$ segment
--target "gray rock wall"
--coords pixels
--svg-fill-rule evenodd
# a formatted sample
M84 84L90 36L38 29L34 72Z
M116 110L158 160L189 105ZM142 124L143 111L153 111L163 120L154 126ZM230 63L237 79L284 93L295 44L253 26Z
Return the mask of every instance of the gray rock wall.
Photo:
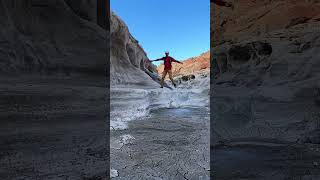
M110 46L107 42L109 25L107 21L106 5L99 1L94 0L88 1L69 0L67 4L64 0L0 0L0 104L1 108L0 117L0 167L0 179L109 179L108 169L109 155L107 131L107 121L109 105L106 97L107 87L109 51ZM98 2L96 13L91 6L86 7L82 2ZM97 20L91 19L97 13ZM76 10L81 7L81 14ZM80 16L87 13L88 16Z
M297 25L288 29L279 30L262 37L252 37L243 42L226 44L214 47L211 52L216 55L212 62L216 69L211 70L217 76L213 80L213 92L211 101L212 109L214 116L212 128L218 135L214 138L216 143L221 140L223 141L236 142L240 141L261 142L267 141L272 142L301 143L319 143L320 115L319 96L320 98L320 56L319 52L320 34L318 29L313 27L319 27L320 21L314 21L306 24Z
M152 86L156 86L155 82L156 78L152 79L148 74L155 73L156 75L156 66L150 63L146 53L143 49L130 33L128 28L124 22L116 15L112 12L111 19L111 41L110 74L110 81L112 86L121 85L137 85Z
M70 75L75 74L91 75L98 74L105 74L106 55L106 36L107 32L97 24L97 20L96 1L46 0L26 0L22 1L16 0L1 0L0 3L0 40L1 44L0 48L0 73L19 74L24 73L28 74L39 73L43 75L58 74Z

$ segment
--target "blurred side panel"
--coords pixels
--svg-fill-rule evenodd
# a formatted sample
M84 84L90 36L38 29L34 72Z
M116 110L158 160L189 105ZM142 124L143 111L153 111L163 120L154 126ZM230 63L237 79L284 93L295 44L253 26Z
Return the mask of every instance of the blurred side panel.
M108 172L109 168L108 108L106 95L108 91L108 78L109 46L108 1L90 0L0 0L0 129L0 179L105 179L109 176Z
M320 60L320 28L320 2L313 0L307 1L285 0L278 1L220 0L213 0L211 8L211 55L212 59L211 110L211 169L213 173L213 179L320 179L320 113Z

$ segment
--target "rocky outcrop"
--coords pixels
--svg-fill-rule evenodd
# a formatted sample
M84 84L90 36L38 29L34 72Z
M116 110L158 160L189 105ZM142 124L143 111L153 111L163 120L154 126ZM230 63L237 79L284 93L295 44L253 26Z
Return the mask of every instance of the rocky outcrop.
M194 74L201 71L204 72L209 72L210 70L210 52L208 51L196 57L189 58L185 60L183 60L183 64L173 63L172 64L172 71L173 77L182 76L187 75ZM162 63L157 69L158 73L161 74L162 74L164 67L164 66Z
M154 86L157 84L153 81L157 79L156 68L149 60L145 52L138 42L130 33L125 23L116 15L112 12L111 19L111 53L110 66L111 84L112 86L123 85L135 85Z
M308 134L316 129L320 128L317 124L319 120L319 107L316 101L320 87L319 81L320 75L320 65L318 60L319 42L320 35L318 31L312 32L312 28L303 33L300 29L306 29L303 25L293 33L287 32L278 34L263 42L257 41L231 45L227 48L225 62L220 61L221 57L218 53L217 64L227 64L221 70L220 74L215 81L215 91L214 100L217 113L216 129L219 129L220 126L224 128L222 134L227 133L226 139L251 138L274 139L293 142L300 141ZM222 105L218 102L233 102L228 111L220 112L218 107ZM236 116L242 114L242 120L241 126ZM253 48L251 44L258 44L262 46ZM230 116L230 112L235 115L234 119ZM293 39L291 38L296 36L298 32L300 36ZM228 124L226 119L231 120ZM309 48L305 49L307 43ZM233 136L230 132L236 133ZM262 51L266 53L258 53ZM237 95L232 99L233 95Z
M319 98L320 78L319 44L320 40L319 26L320 22L316 17L320 16L319 4L314 1L301 3L300 1L281 1L271 2L263 1L250 3L243 1L236 2L234 10L217 9L212 15L217 22L213 25L214 35L212 53L213 72L216 76L213 82L214 91L212 99L212 106L215 116L213 127L219 137L228 141L255 140L272 140L284 142L305 142L318 143L315 137L319 128L319 105L315 102ZM266 31L261 31L262 25L269 27ZM217 34L221 29L225 29L224 33ZM245 21L249 27L244 27ZM262 2L266 5L260 7ZM298 19L306 19L299 22ZM241 18L234 18L241 15Z
M300 0L279 0L275 1L265 0L256 1L246 0L230 2L234 3L234 9L218 6L211 4L211 41L215 47L216 46L228 42L233 43L243 41L253 36L256 37L262 37L266 34L278 30L286 29L301 24L305 24L309 22L316 21L319 19L320 8L319 1L315 0L302 1Z
M212 118L211 123L211 144L213 148L215 179L236 179L249 177L255 179L292 179L297 178L318 179L320 175L318 165L320 154L319 134L320 108L318 101L320 85L320 67L319 54L320 32L318 28L320 24L319 17L319 1L300 1L290 0L268 1L234 1L234 9L222 7L212 6L211 23L212 82L211 101ZM232 158L232 166L227 162ZM299 157L293 157L292 154L299 154Z
M97 11L93 11L96 7L95 3L91 6L73 1L56 0L52 1L42 1L30 0L20 1L16 0L12 1L2 0L0 3L1 21L0 26L1 51L0 56L1 61L0 70L1 73L18 74L24 73L29 74L40 74L45 75L56 74L69 75L78 74L87 75L105 74L106 55L106 32L97 23ZM77 5L82 5L79 9Z

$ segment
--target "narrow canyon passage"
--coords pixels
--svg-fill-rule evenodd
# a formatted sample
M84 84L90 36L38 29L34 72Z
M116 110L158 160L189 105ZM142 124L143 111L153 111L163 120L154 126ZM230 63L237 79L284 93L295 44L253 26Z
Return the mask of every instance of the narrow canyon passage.
M152 51L147 52L131 34L127 25L116 13L112 11L111 16L110 82L110 143L111 179L171 179L209 179L210 170L209 149L210 137L209 112L210 52L206 46L207 52L199 51L197 56L182 58L177 57L178 50L172 50L172 56L184 64L172 63L172 76L177 87L175 88L171 82L166 80L164 88L160 88L160 82L164 68L161 64L152 63L155 58L150 55ZM161 52L166 50L157 45L157 51ZM194 47L188 50L196 49L197 45L193 43Z
M148 116L139 120L130 121L128 124L128 129L124 130L111 131L111 165L112 171L111 176L115 179L205 179L209 179L210 169L209 143L210 133L210 120L209 109L204 107L187 107L183 108L161 108L152 110Z

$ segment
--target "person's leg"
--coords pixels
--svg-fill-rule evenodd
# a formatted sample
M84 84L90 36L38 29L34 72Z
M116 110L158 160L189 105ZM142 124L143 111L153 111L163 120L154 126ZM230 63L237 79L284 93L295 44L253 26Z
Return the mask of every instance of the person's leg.
M161 84L161 88L163 88L164 82L164 80L168 71L166 70L164 70L162 74L162 78L160 84Z
M171 80L173 85L176 87L176 83L175 85L173 78L172 77L172 71L170 69L168 72L170 80Z

